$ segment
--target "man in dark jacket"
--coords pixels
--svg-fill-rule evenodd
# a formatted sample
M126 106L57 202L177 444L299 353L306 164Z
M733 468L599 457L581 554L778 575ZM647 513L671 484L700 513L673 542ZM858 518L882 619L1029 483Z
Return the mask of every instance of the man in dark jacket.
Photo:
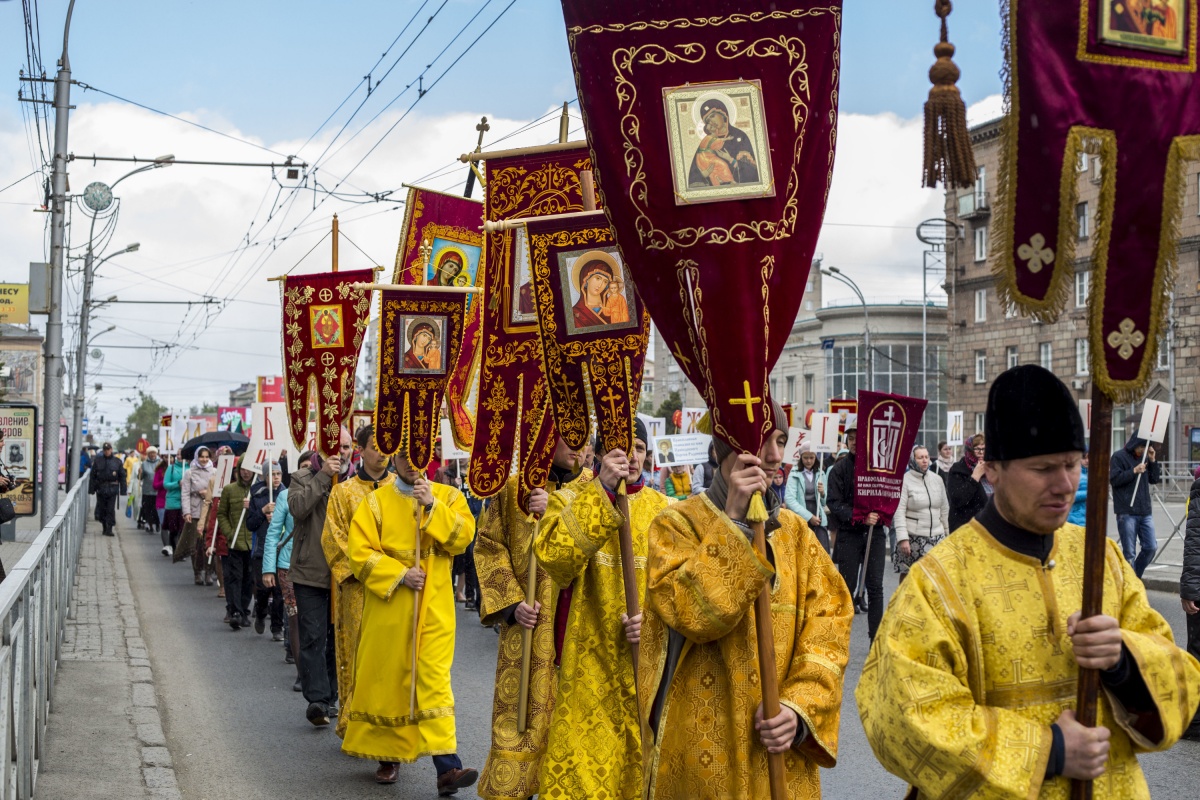
M249 607L254 588L251 566L252 535L246 524L246 516L249 506L251 484L254 478L253 470L242 466L245 457L239 459L235 481L225 486L221 493L217 514L218 527L227 542L228 554L222 558L225 594L230 626L235 631L249 624Z
M883 583L887 537L884 528L878 525L878 514L872 512L863 522L852 524L855 490L856 422L849 422L846 429L846 447L850 453L831 467L828 478L828 507L838 526L838 534L834 554L838 569L850 592L854 594L857 588L859 572L866 552L869 527L877 525L871 540L865 580L869 637L873 639L884 612ZM856 600L856 613L863 611L860 600Z
M1180 592L1182 607L1186 614L1187 648L1188 652L1195 657L1200 658L1200 477L1191 485L1184 542L1183 565L1180 580ZM1200 739L1200 714L1198 714L1183 734L1184 738L1195 741Z
M126 492L126 474L123 463L114 453L111 443L105 442L101 454L93 459L91 465L92 473L88 490L97 496L95 519L102 523L104 536L114 536L114 528L116 520L116 502L118 495Z
M299 467L291 476L287 501L289 511L295 521L290 573L297 602L300 651L298 656L303 694L308 703L306 718L315 726L328 725L331 708L336 705L337 678L335 648L330 611L330 589L331 573L323 550L321 538L333 477L341 472L341 458L336 455L321 463L318 455L302 454ZM343 440L349 440L349 433L343 428Z
M269 467L270 486L261 478L255 482L250 491L250 502L247 512L245 525L253 534L251 557L251 571L255 586L254 617L254 628L257 634L264 634L268 613L270 617L270 627L274 641L283 641L283 602L282 591L277 583L269 589L262 583L263 549L271 517L274 511L274 498L282 489L282 475L280 466L273 462Z
M1132 436L1123 448L1112 455L1110 465L1110 480L1113 502L1123 554L1133 567L1136 574L1140 579L1157 550L1149 485L1160 483L1162 467L1157 463L1155 450L1143 439ZM1140 541L1140 551L1135 552Z

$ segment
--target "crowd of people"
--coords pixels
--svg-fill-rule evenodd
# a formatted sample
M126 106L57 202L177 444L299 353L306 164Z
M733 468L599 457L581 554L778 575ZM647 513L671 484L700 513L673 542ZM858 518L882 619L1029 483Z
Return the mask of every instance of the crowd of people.
M1113 458L1112 482L1126 558L1108 558L1104 615L1078 618L1083 529L1068 524L1087 466L1079 412L1053 376L1016 368L993 385L986 434L971 439L961 460L944 444L914 447L893 524L853 519L857 425L848 421L841 450L827 467L807 443L784 465L787 423L781 407L772 406L773 431L757 454L735 452L716 438L705 464L654 469L647 457L648 435L638 420L632 450L572 449L558 439L546 487L526 493L516 475L488 502L471 496L462 464L434 459L423 473L376 450L371 426L342 433L337 456L304 452L291 470L284 457L257 470L241 458L219 493L215 466L225 452L198 448L189 463L151 451L128 467L107 445L92 463L98 517L109 534L115 497L137 480L139 528L162 537L164 556L191 563L196 585L218 585L230 629L270 633L293 664L309 724L334 727L346 754L375 762L378 783L397 782L401 764L431 757L439 796L475 785L483 798L767 796L768 756L786 753L785 781L792 797L820 797L819 769L835 765L851 622L864 612L872 648L856 693L867 737L884 766L930 796L986 790L1024 796L1108 771L1112 797L1141 796L1144 785L1132 749L1162 749L1193 733L1200 664L1172 644L1168 625L1148 604L1132 548L1142 535L1141 498L1159 478L1153 449L1136 439ZM458 757L451 674L459 604L499 633L490 752L484 765L465 766ZM1003 694L1004 682L1058 686L1078 665L1099 668L1107 695L1128 715L1102 714L1100 728L1083 727L1052 692ZM758 688L757 635L751 606L769 585L780 707L768 715ZM1015 634L1038 650L1018 674L994 643ZM901 584L885 614L883 579L888 549ZM751 546L758 498L766 508L767 553ZM1183 590L1191 634L1200 601L1199 576ZM1070 424L1032 428L1012 418L1056 414ZM637 613L628 613L624 580L636 578ZM635 564L623 571L622 538L627 535ZM1037 758L1020 758L1015 741L1028 742ZM1031 641L1029 619L1049 620Z

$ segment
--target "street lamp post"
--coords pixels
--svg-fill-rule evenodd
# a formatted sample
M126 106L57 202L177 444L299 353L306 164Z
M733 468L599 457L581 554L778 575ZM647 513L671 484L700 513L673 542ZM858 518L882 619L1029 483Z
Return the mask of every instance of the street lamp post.
M843 274L835 265L820 270L822 274L840 281L852 289L862 304L864 316L864 346L866 353L866 371L867 389L873 391L874 387L873 376L873 353L871 347L868 306L864 296L857 284L851 279Z
M86 351L88 340L88 329L91 307L91 294L95 271L100 265L113 256L136 251L140 245L135 243L118 252L104 258L93 266L94 253L93 246L95 225L98 214L111 206L113 199L112 191L120 182L134 175L154 169L171 166L175 160L174 155L168 154L155 159L153 163L141 166L120 177L112 185L92 184L84 189L84 202L92 211L85 262L76 369L77 395L74 399L72 434L72 463L68 471L71 486L80 476L80 450L82 446L82 423L84 404L84 391L86 375Z

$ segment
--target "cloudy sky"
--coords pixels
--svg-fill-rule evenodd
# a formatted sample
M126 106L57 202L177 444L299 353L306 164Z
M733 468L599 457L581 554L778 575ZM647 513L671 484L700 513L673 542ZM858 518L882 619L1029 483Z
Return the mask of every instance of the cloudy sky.
M70 137L72 193L95 181L114 182L135 165L85 161L87 155L154 157L170 153L182 160L269 162L294 154L316 168L301 191L277 180L271 169L180 165L136 175L116 188L120 213L95 225L98 258L138 241L139 252L114 257L99 268L94 293L96 299L196 301L216 298L210 305L111 304L95 312L92 346L104 352L88 382L103 382L99 412L122 419L138 387L172 408L228 400L229 388L280 370L278 288L266 278L287 272L328 270L330 217L337 211L342 229L341 266L351 268L393 263L403 212L401 183L418 183L439 190L460 191L466 174L454 158L474 145L480 115L491 123L484 149L550 142L557 136L557 108L575 96L559 3L549 0L363 0L333 5L312 0L259 0L253 3L132 0L79 1L71 24L70 57L74 78L92 88L73 87ZM860 283L867 297L920 298L922 251L913 230L922 219L941 215L941 194L920 188L921 114L938 26L928 1L851 0L845 8L837 162L819 253ZM0 282L25 282L30 261L48 260L47 215L34 212L42 202L41 168L53 134L53 119L36 126L30 104L17 102L18 71L28 65L22 1L0 0L0 65L7 70L9 90L0 101ZM950 27L973 122L991 118L1000 110L1000 23L996 2L957 3ZM26 0L40 28L41 63L51 78L60 53L67 0ZM71 255L83 256L91 219L75 204L70 221ZM68 319L79 319L79 266L74 262L66 291ZM583 137L576 106L572 106L572 138ZM826 300L838 298L840 285L831 282Z

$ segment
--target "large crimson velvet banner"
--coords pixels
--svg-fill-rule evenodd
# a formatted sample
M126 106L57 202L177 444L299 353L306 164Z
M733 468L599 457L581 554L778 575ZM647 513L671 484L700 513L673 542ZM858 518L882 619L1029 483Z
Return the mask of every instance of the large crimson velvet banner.
M393 280L395 284L463 287L474 286L482 288L484 275L482 263L483 234L480 229L483 218L482 202L410 186L407 198L405 218L397 253ZM457 361L447 368L445 397L455 441L461 449L470 450L473 436L474 414L467 407L473 404L470 394L477 382L482 325L481 296L475 295L467 298L461 348Z
M440 431L440 412L449 376L460 355L468 295L461 291L415 289L382 291L374 437L379 451L390 455L402 449L413 468L423 471L431 460L434 442Z
M879 513L880 525L890 526L901 496L904 476L927 403L925 399L860 390L858 394L858 413L855 470L855 491L852 519L855 523L862 522L871 513Z
M688 378L699 388L713 416L713 433L737 449L756 452L770 429L768 376L788 337L802 299L832 177L837 113L841 8L840 0L782 0L768 4L722 0L562 0L577 86L598 183L610 222L649 312Z
M649 316L645 311L602 211L563 220L530 220L527 229L531 252L532 276L540 330L543 357L556 429L571 448L580 449L589 441L590 427L589 407L594 409L597 430L604 451L615 448L631 453L634 418L637 410L649 333Z
M282 284L283 322L283 357L286 385L285 395L292 439L298 448L303 449L306 438L310 400L315 397L318 448L324 457L338 453L340 426L346 421L353 404L355 388L354 378L364 334L368 326L371 298L369 290L354 288L355 283L371 283L374 279L374 269L309 275L287 276Z
M1091 373L1098 387L1117 401L1139 400L1153 374L1157 349L1165 330L1187 180L1183 163L1200 159L1200 85L1197 81L1197 0L1159 0L1145 3L1104 0L1011 0L1008 4L1008 96L1011 112L1006 119L998 203L992 223L1000 297L1047 322L1055 320L1073 293L1077 252L1090 247L1092 273L1089 305ZM1077 206L1080 165L1100 182L1099 202L1092 208Z
M500 491L514 468L521 474L522 502L533 488L545 487L555 444L555 433L543 368L532 279L528 233L523 225L512 229L492 231L485 235L485 296L483 306L483 344L476 424L469 475L472 492L484 498ZM485 219L495 221L583 211L580 171L592 168L583 141L576 147L550 152L517 154L485 161L486 188Z

